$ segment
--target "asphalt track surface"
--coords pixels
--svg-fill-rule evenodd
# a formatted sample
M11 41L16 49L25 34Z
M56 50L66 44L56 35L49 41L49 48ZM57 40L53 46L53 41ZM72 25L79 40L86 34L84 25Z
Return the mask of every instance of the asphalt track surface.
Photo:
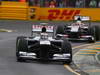
M64 68L64 65L63 64L58 62L42 63L36 61L22 62L24 63L18 62L16 60L16 55L15 57L16 48L15 50L16 46L15 48L16 42L16 37L19 36L30 36L31 32L31 26L34 24L39 24L40 22L24 21L8 20L0 20L0 29L9 29L14 31L10 33L6 32L0 32L0 75L76 75L68 70L69 69ZM64 22L49 22L49 24L58 25L62 25L67 23ZM73 47L78 46L83 44L85 43L81 43L77 42L79 43L72 43L72 45ZM77 51L79 50L77 48L74 52L73 50L73 54Z

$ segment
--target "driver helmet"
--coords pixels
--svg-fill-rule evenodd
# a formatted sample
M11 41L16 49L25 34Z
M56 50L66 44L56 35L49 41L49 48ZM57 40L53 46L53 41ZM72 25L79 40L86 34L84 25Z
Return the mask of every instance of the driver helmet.
M41 39L47 39L48 38L48 34L46 32L46 27L43 27L41 33Z
M45 33L46 31L46 27L43 27L42 29L42 33Z

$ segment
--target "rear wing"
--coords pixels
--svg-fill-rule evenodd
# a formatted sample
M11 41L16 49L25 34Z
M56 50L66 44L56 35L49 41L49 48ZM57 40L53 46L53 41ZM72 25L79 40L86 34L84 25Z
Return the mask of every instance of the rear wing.
M75 17L74 15L74 20L78 20L80 18L81 21L90 21L91 20L90 16L84 16L76 15Z
M46 29L46 32L52 32L50 33L54 32L54 26L42 25L32 25L32 32L41 32L43 27L47 28Z

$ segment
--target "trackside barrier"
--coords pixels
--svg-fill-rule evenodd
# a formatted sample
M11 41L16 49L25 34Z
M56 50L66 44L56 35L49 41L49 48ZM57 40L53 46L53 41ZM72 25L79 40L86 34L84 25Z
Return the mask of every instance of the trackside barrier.
M28 20L38 20L39 17L41 12L40 13L40 8L38 7L29 7L28 10Z
M39 15L39 20L59 20L62 21L60 20L68 21L66 20L71 20L74 18L72 17L78 14L88 16L90 16L92 21L100 21L100 8L40 8L40 12L42 13L39 13L40 17Z
M13 2L9 1L11 2L7 1L2 1L0 7L0 19L12 19L25 20L37 20L38 18L37 14L40 12L37 12L41 9L38 7L29 7L28 3L26 2Z
M46 8L34 7L30 7L27 2L21 2L5 1L1 1L0 4L0 19L11 19L26 20L55 20L60 21L58 20L62 21L66 21L71 20L74 18L72 17L78 14L86 16L90 16L92 21L100 21L100 8Z
M17 19L24 20L28 20L28 16L27 18L28 14L27 15L28 11L28 3L24 2L11 2L7 1L5 2L1 2L0 9L0 19Z

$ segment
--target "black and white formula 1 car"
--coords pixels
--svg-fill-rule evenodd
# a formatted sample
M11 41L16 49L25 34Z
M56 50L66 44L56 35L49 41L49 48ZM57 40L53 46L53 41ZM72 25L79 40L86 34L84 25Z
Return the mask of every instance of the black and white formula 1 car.
M17 37L16 44L16 53L17 61L21 61L19 62L24 61L29 59L38 60L44 60L42 61L47 60L60 61L64 63L71 63L72 61L72 49L71 44L66 40L68 39L63 38L59 38L59 36L55 37L54 26L47 25L41 24L43 25L39 24L41 25L33 25L32 28L32 35L30 37L26 37L22 36Z
M95 42L96 40L100 40L100 38L99 33L100 35L99 30L100 32L100 27L95 25L91 25L90 18L89 16L75 16L74 19L75 22L74 22L69 25L64 26L63 28L67 38L72 41L73 40L81 40L91 42ZM61 28L62 27L58 28L61 29Z

